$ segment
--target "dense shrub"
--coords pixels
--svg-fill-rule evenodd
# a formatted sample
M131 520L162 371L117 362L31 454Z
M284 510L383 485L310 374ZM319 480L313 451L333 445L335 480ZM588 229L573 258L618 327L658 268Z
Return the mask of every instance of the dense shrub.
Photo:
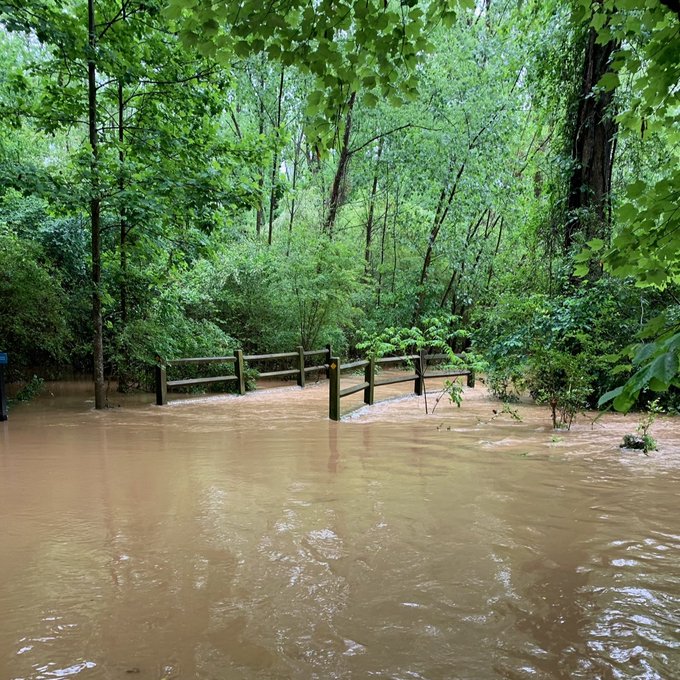
M620 281L604 278L594 282L584 282L576 288L568 288L562 294L551 296L545 294L519 295L511 293L502 294L494 306L478 311L476 318L477 328L474 334L474 346L485 355L490 367L488 377L490 389L498 397L506 400L514 398L527 387L536 399L553 405L556 421L568 423L576 409L595 406L599 397L621 381L628 366L619 353L641 328L640 310L644 303L639 290Z
M45 261L39 246L22 239L5 227L0 226L0 324L0 350L10 353L9 378L20 378L34 367L55 370L68 358L68 346L71 336L68 325L67 297L61 287L59 275Z

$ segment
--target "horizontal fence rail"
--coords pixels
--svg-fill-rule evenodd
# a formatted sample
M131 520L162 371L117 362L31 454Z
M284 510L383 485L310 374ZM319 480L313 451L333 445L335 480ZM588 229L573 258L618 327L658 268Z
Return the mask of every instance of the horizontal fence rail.
M207 357L185 358L167 361L165 365L199 364L202 363L217 363L232 362L236 360L236 356L227 356L223 357Z
M246 383L245 376L247 362L282 361L286 360L295 364L295 368L267 371L258 374L258 378L290 377L295 376L299 387L304 388L307 374L317 372L325 372L328 376L332 349L329 344L325 349L315 350L306 350L301 346L294 352L248 355L244 355L242 350L236 350L232 356L212 357L195 357L174 359L165 361L158 356L155 371L156 405L165 405L167 401L167 394L168 388L200 385L236 381L239 394L243 395L246 391ZM233 374L172 380L167 380L167 368L172 366L210 364L211 363L233 363ZM321 357L326 357L326 362L319 365L305 365L307 357Z
M446 360L451 358L449 354L437 353L428 353L423 351L418 354L355 361L341 365L339 357L329 357L329 416L331 420L339 421L341 417L340 401L343 397L364 391L364 404L370 405L374 403L374 387L413 381L414 385L414 393L419 396L423 393L425 379L429 378L466 376L468 387L474 387L475 381L474 371L466 369L455 369L432 372L427 371L427 362ZM394 365L412 362L415 371L404 376L395 376L376 379L376 366ZM364 381L346 388L340 389L341 371L364 368Z

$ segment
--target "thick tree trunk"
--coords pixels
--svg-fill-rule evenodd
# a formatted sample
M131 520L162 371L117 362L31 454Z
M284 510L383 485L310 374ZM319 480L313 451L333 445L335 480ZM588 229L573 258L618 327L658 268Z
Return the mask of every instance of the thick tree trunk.
M337 214L341 201L342 185L345 179L348 164L350 157L350 150L349 145L352 122L352 114L357 92L352 92L348 102L343 141L331 191L327 217L325 222L324 229L332 241Z
M95 395L95 409L105 408L105 396L101 281L101 228L100 213L101 203L99 194L98 167L97 101L96 72L95 55L97 47L94 0L88 0L88 117L89 139L92 151L91 166L92 177L91 184L90 214L91 218L92 292L93 352L93 364Z
M574 166L570 180L568 203L569 216L565 231L563 247L565 252L569 251L579 235L585 240L597 237L607 239L610 234L610 196L614 151L614 138L618 128L611 108L613 97L613 91L594 93L593 88L607 71L612 54L618 46L613 40L603 45L596 42L597 35L593 29L589 29L587 37L580 99L572 143L572 155Z

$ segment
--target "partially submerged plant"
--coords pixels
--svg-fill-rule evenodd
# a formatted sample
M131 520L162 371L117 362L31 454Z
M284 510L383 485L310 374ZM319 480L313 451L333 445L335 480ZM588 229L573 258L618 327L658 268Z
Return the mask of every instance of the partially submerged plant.
M38 396L41 392L44 384L44 380L36 375L32 375L34 376L26 383L23 386L16 394L15 400L19 402L27 402L31 401Z
M636 434L625 434L620 448L626 448L630 449L641 450L646 454L650 451L654 451L658 449L657 441L650 435L650 430L657 417L663 410L659 404L659 400L655 399L648 404L646 413L641 418L636 429Z
M435 403L432 409L432 414L434 414L436 408L442 398L446 395L448 395L450 403L453 404L460 408L462 401L463 386L455 380L453 381L447 379L439 396L436 398Z
M522 419L517 409L513 408L508 401L503 402L503 407L500 411L496 409L492 409L493 416L487 420L478 419L478 423L486 425L505 415L509 415L511 419L522 423Z
M569 429L577 412L585 410L587 406L587 398L591 388L586 368L580 359L565 352L540 347L536 349L530 358L528 367L527 384L531 395L538 404L548 404L551 410L551 414L553 429Z

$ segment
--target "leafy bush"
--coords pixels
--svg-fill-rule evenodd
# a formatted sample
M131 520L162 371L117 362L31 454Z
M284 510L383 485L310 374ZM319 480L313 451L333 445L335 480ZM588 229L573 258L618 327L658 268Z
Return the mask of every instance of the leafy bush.
M554 429L563 428L570 429L575 414L587 408L588 404L587 400L592 390L587 364L581 356L573 356L564 352L541 348L533 354L527 364L526 383L532 397L538 404L548 404L551 410L552 424Z
M16 395L15 400L21 402L27 402L31 401L41 393L44 384L44 380L36 375L33 375L31 379L24 384L19 390Z
M125 391L132 388L151 389L153 384L153 367L158 357L167 360L185 357L229 355L237 345L236 341L212 321L205 319L193 319L188 316L179 297L180 290L175 286L171 286L147 306L145 317L133 320L118 329L111 328L109 343L109 360L112 373L119 378L119 389ZM180 377L198 377L198 375L187 374Z
M68 326L68 300L60 285L60 278L45 261L38 246L19 237L0 224L0 327L0 350L10 353L10 378L19 378L31 367L57 367L68 359L68 347L71 335Z
M619 374L627 369L619 353L639 328L640 293L632 287L609 279L602 279L575 287L566 287L562 294L550 296L544 294L522 295L507 293L501 296L495 305L477 313L473 347L484 355L489 364L488 382L491 393L505 401L512 401L527 387L537 401L551 405L554 426L569 426L577 410L595 406L600 395L610 389L620 380Z

